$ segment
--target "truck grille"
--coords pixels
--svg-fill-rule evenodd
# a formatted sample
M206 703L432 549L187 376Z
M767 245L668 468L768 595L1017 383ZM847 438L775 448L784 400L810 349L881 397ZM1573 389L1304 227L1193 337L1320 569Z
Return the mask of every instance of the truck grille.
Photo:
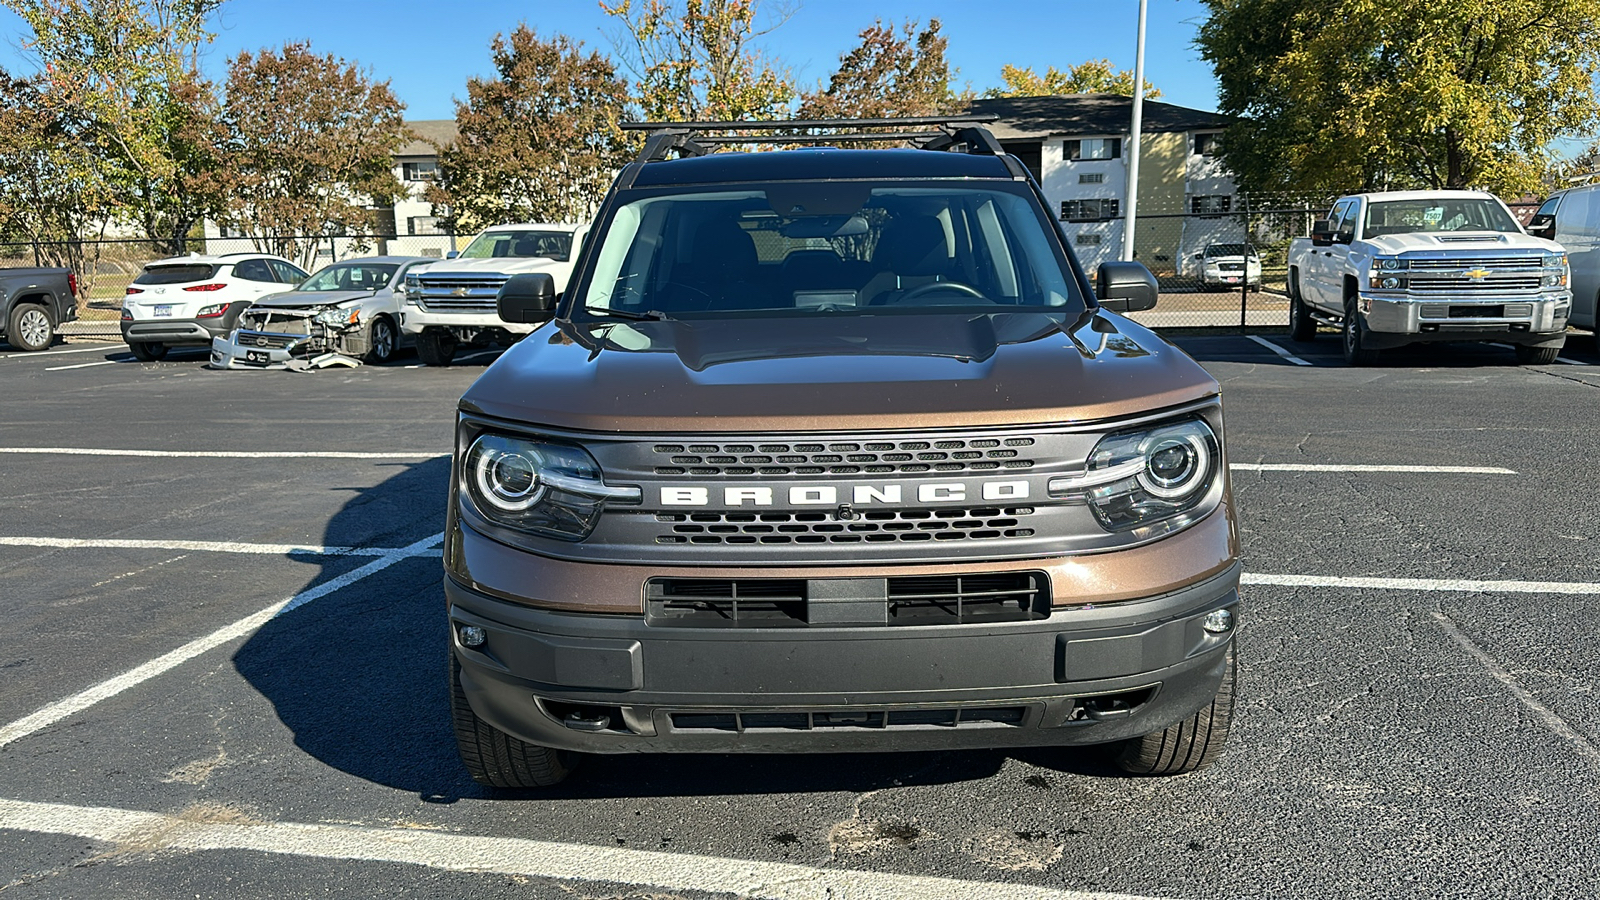
M477 276L465 275L443 275L431 276L421 275L421 287L417 300L425 310L440 312L495 312L497 308L497 293L509 276L498 274Z
M1428 303L1421 306L1421 318L1426 319L1455 319L1459 318L1474 319L1480 318L1489 319L1526 319L1531 317L1533 310L1532 303L1518 303L1498 305L1457 305L1438 303Z
M1540 256L1511 256L1509 257L1478 257L1465 259L1461 257L1439 258L1408 258L1408 265L1411 270L1434 270L1457 271L1480 267L1498 270L1503 269L1540 269L1544 265Z
M652 448L656 458L655 474L672 476L735 477L757 476L883 474L910 474L938 472L1019 470L1033 467L1035 461L1022 455L1036 443L1032 437L841 442L657 444Z
M890 577L882 580L864 579L882 599L883 626L927 626L1032 621L1049 618L1051 610L1050 581L1044 572L987 573L989 574ZM647 622L650 626L708 628L792 628L809 626L810 581L803 579L699 579L659 578L647 582Z
M1449 275L1411 276L1409 286L1411 291L1421 293L1450 293L1495 294L1511 291L1537 291L1541 286L1541 275L1488 275L1481 281L1473 281L1461 276Z
M842 521L827 513L655 513L655 521L670 526L655 538L659 544L842 544L947 541L971 541L988 539L1032 537L1035 531L1023 520L1035 512L1033 507L990 507L971 509L907 509L862 511L858 520Z

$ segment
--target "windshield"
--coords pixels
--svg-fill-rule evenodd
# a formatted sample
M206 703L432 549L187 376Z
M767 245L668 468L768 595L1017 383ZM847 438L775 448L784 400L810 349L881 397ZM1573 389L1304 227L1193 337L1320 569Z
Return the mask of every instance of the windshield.
M460 258L546 258L556 261L568 261L571 252L572 234L568 232L513 229L486 231L478 237L460 254Z
M930 307L995 312L1022 307L1080 312L1086 307L1061 253L1048 237L1049 224L1023 189L806 182L654 196L622 205L610 220L598 251L594 273L582 298L583 306L626 313L661 312L678 318L735 313L806 315L881 312Z
M1226 243L1224 244L1210 244L1205 251L1205 256L1212 257L1244 256L1247 252L1247 245L1236 243ZM1249 255L1255 255L1254 250L1250 248Z
M293 289L297 291L310 292L353 290L358 291L378 291L385 287L398 269L397 264L351 263L332 265L321 270Z
M1375 202L1368 205L1364 235L1370 237L1398 234L1478 231L1519 233L1522 229L1498 202L1487 198L1457 197Z

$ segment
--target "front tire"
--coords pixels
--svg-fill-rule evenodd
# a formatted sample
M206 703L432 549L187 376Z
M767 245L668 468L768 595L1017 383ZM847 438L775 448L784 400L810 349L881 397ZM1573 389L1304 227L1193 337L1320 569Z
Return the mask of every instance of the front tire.
M129 349L137 360L145 362L158 361L166 357L169 350L168 346L159 342L128 342Z
M369 325L367 345L369 349L363 358L364 362L371 364L385 363L392 359L398 347L398 334L392 321L386 316L379 315Z
M1237 669L1235 647L1229 646L1224 677L1212 702L1189 718L1160 731L1122 742L1115 761L1120 770L1134 775L1162 777L1185 774L1209 767L1221 756L1230 730L1235 701L1235 689Z
M1523 365L1550 365L1556 363L1562 347L1532 347L1517 345L1514 350L1518 364Z
M423 364L429 366L446 366L450 365L456 353L458 341L454 334L444 329L428 328L417 336L417 354Z
M9 344L16 349L30 352L42 350L50 346L54 339L54 324L47 310L42 306L35 303L20 303L13 307L8 318L6 337Z
M1342 331L1343 357L1348 365L1360 367L1374 365L1379 360L1379 351L1365 345L1365 326L1359 315L1355 296L1348 296L1345 301Z
M460 758L475 782L497 788L531 788L552 786L564 780L576 766L577 758L570 752L527 743L505 734L482 720L471 708L460 682L461 670L460 663L452 650L449 662L449 674L452 723Z
M1316 336L1317 324L1301 296L1297 271L1291 271L1288 284L1289 304L1289 334L1291 339L1297 342L1312 342Z

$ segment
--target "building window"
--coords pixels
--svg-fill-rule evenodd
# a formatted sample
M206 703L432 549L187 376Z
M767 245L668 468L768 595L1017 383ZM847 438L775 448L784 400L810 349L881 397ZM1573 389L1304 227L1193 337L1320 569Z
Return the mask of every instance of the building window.
M413 216L407 218L407 235L433 235L443 233L438 224L438 218L433 216Z
M432 161L423 162L405 162L401 164L402 172L402 180L409 182L430 181L435 180L437 173L437 163Z
M1228 214L1231 210L1231 196L1225 195L1195 195L1190 198L1191 214L1205 216L1218 216Z
M1102 244L1102 235L1097 233L1079 233L1075 239L1075 243L1080 246L1097 246Z
M243 229L237 227L226 225L218 225L218 237L225 239L247 238L247 236Z
M1122 140L1115 138L1068 140L1064 142L1064 155L1067 160L1107 160L1120 158Z
M1098 172L1093 173L1079 173L1078 180L1078 184L1099 184L1104 183L1105 177L1104 173Z
M1219 141L1221 134L1217 132L1209 132L1205 133L1195 133L1193 137L1195 154L1206 157L1213 157L1217 155Z
M1083 199L1081 200L1066 200L1061 202L1061 219L1074 222L1111 220L1120 217L1120 201L1116 199Z

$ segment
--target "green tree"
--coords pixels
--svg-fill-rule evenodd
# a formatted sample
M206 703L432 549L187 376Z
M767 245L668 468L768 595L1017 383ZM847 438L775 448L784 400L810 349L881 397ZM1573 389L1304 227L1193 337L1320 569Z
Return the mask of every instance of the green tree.
M1549 147L1554 139L1591 133L1600 119L1594 85L1600 47L1592 38L1600 18L1600 0L1205 0L1211 12L1196 41L1204 58L1213 65L1218 79L1220 111L1243 118L1227 131L1220 150L1244 189L1335 194L1359 189L1480 187L1511 196L1538 189L1553 160Z
M230 61L223 117L228 136L224 159L229 176L226 188L231 203L222 220L241 229L263 250L308 260L315 243L302 238L323 234L370 233L378 224L375 212L390 204L403 188L392 169L394 154L408 137L402 117L404 107L385 82L375 82L355 65L330 55L317 56L306 43L289 43L279 52L242 53Z
M450 219L459 229L470 231L507 221L582 221L592 216L617 170L630 160L630 148L618 126L629 105L628 86L609 59L562 34L545 41L523 24L508 36L497 35L490 48L497 78L468 80L466 101L457 103L458 141L440 150L438 179L429 192L429 201L450 207Z
M982 96L989 98L1065 95L1081 93L1106 93L1132 96L1134 92L1133 72L1117 70L1108 59L1088 60L1076 66L1069 65L1064 72L1050 65L1042 77L1031 68L1021 68L1009 65L1002 65L1001 76L1006 86L985 91ZM1145 85L1144 96L1151 99L1160 97L1162 93L1147 81Z
M220 206L215 182L215 91L198 72L199 51L212 39L205 22L222 0L3 0L32 30L21 44L44 76L42 101L62 121L72 121L83 151L97 160L100 173L117 187L117 217L135 224L164 252L182 252L191 229Z
M774 25L758 27L759 0L617 0L609 5L602 0L601 9L621 23L622 31L612 40L624 65L636 76L636 100L646 119L660 121L771 119L786 118L796 92L792 79L780 65L752 44L785 21L781 14Z
M919 116L935 115L952 111L958 102L950 87L951 71L945 55L948 40L940 35L941 23L935 17L920 32L916 21L906 21L898 33L893 24L885 25L881 19L859 33L860 45L841 56L838 69L830 78L827 85L801 95L799 118Z

